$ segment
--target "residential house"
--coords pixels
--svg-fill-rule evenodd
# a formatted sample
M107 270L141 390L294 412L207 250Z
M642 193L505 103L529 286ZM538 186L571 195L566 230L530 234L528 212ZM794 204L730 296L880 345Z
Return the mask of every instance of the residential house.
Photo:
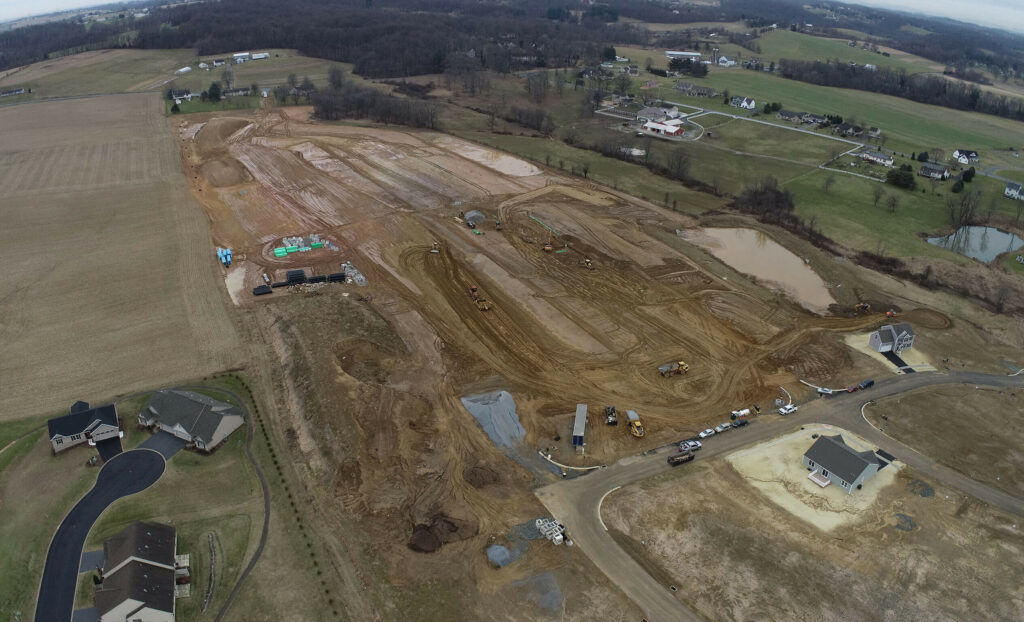
M828 120L826 116L817 114L809 113L805 113L802 119L804 122L819 125L825 124Z
M802 122L803 116L807 113L802 113L794 112L783 109L779 111L776 115L778 119L786 121L795 122Z
M805 467L812 471L808 478L823 487L835 483L851 494L877 473L883 465L873 451L857 451L847 445L842 436L838 434L833 436L821 435L812 445L802 457L802 462Z
M866 151L860 154L861 159L883 165L886 167L891 167L894 163L894 159L892 155L882 153L873 151Z
M923 163L918 171L918 175L933 179L944 180L948 179L950 175L950 171L944 166L933 163Z
M227 89L222 92L222 97L248 96L252 94L251 88L235 88L233 89Z
M855 137L861 136L863 132L863 128L849 123L841 123L834 128L836 132L846 136Z
M684 129L679 125L670 125L666 123L661 123L650 121L648 121L641 126L644 131L667 136L677 136L683 134Z
M175 89L171 91L171 97L177 105L184 101L190 101L195 95L191 93L189 89Z
M915 333L909 324L903 323L883 326L869 335L869 346L876 351L881 353L892 352L898 354L903 351L913 347L915 337Z
M881 130L876 127L870 127L867 132L868 137L873 139L877 139L881 137Z
M269 53L254 53L251 58L254 60L269 59Z
M215 59L212 64L213 64L213 67L218 67L223 66L227 63L225 59Z
M147 405L138 416L139 424L149 428L162 430L184 440L199 450L210 452L226 440L229 435L244 423L241 411L235 406L215 400L205 395L190 391L178 390L161 390L153 393Z
M736 107L744 109L751 110L756 107L756 102L751 98L740 96L733 96L730 101L730 105Z
M88 443L93 446L97 442L122 436L114 405L110 404L92 409L84 402L76 402L67 415L48 420L48 433L54 455L78 444Z
M718 65L724 67L732 67L737 65L736 59L725 56L721 56L718 60Z
M663 121L668 117L666 109L659 107L646 107L637 112L637 119L645 121L659 122Z
M1024 200L1024 192L1020 183L1012 182L1008 182L1004 190L1004 197L1011 198L1017 200Z
M689 82L677 81L674 85L674 90L683 94L696 97L713 97L717 95L717 93L713 88L694 84Z
M639 74L639 69L638 65L628 65L627 70L628 74L634 76L638 76Z
M176 530L172 526L147 522L135 522L103 543L104 561L94 593L96 613L101 622L174 622L175 612L176 583L188 583L190 572L187 564L188 556L176 555Z
M953 153L953 157L961 164L971 164L976 163L980 160L977 152L973 150L958 149Z

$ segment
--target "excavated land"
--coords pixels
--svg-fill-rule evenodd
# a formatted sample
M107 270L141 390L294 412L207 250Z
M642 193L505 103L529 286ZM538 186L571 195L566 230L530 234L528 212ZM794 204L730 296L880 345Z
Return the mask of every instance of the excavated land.
M831 379L870 372L878 364L846 348L843 334L883 325L884 315L817 316L746 278L724 277L675 233L697 223L685 216L441 133L310 123L307 109L293 108L237 117L174 119L193 193L207 210L216 244L234 249L236 266L224 273L226 285L265 349L263 362L277 398L277 426L307 478L316 510L354 560L384 560L390 586L422 586L424 577L453 591L445 615L473 619L637 617L635 607L575 550L535 542L525 557L498 571L488 566L484 550L516 525L545 514L529 489L545 476L510 460L494 446L459 400L464 396L504 389L512 395L526 435L519 453L528 457L545 447L566 465L605 463L699 430L736 408L769 403L785 389L807 393L799 377L827 385ZM593 414L607 404L638 410L649 433L639 442L623 426L611 427L589 420L586 457L572 455L567 439L576 403L588 403ZM253 297L250 289L297 267L316 275L340 271L343 262L352 262L370 283L275 289L270 296ZM274 257L283 237L314 234L336 247ZM551 592L539 595L529 586L549 585L551 576L569 598L553 612ZM682 358L691 370L682 377L662 378L655 367ZM456 218L473 209L486 216L474 232ZM472 285L490 305L484 312L469 294ZM423 616L404 598L407 614ZM512 616L503 607L526 607Z

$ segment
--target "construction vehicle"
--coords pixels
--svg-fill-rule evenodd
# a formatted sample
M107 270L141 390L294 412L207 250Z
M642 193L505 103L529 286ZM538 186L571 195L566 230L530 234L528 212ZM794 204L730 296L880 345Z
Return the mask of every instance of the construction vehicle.
M899 313L895 312L895 311L891 309L886 312L886 317L888 318L892 318L899 317Z
M490 303L481 295L477 286L471 285L469 288L469 295L476 305L481 311L486 311L490 310Z
M694 460L695 456L691 451L683 451L667 457L668 465L675 466Z
M550 239L544 244L543 249L546 252L551 252L555 249L554 248L550 240Z
M643 437L645 432L642 424L637 413L632 410L627 410L626 413L630 428L630 432L634 437L639 438Z
M440 254L439 243L435 241L430 252L434 254Z
M858 302L854 308L855 312L859 313L863 313L865 314L870 313L871 309L871 305L865 302Z
M663 377L667 377L673 375L680 375L688 372L689 366L682 360L676 362L672 362L658 367L658 370Z
M500 221L496 221L495 226L495 230L498 231L502 231L502 226Z
M606 406L605 411L606 425L618 426L618 419L617 412L615 406Z
M585 268L593 270L594 268L592 262L589 258L584 258L582 264Z

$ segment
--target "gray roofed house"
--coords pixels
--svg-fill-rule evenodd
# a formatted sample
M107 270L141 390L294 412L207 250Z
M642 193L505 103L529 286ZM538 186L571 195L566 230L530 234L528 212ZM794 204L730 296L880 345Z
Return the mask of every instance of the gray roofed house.
M949 170L944 166L928 162L922 164L917 175L934 179L944 180L949 178L950 174Z
M101 622L173 622L175 609L176 561L176 530L172 526L147 522L134 522L116 535L104 542L104 559L100 582L95 589L95 606Z
M177 390L163 390L154 392L147 406L139 413L138 420L140 425L151 428L156 427L186 441L201 450L209 452L215 448L244 423L241 411L235 406L215 400L205 395L191 391Z
M898 354L904 350L912 348L915 338L915 334L911 326L905 322L899 324L883 326L869 335L869 346L876 351L882 353L891 351Z
M882 464L872 451L859 452L847 445L842 436L837 434L833 436L820 436L803 456L802 463L813 473L808 477L823 487L835 483L850 493L876 474Z
M1010 198L1018 200L1024 199L1024 191L1021 184L1016 182L1007 182L1004 192L1004 196Z
M874 151L865 151L860 154L861 159L880 164L886 167L890 167L894 164L894 159L892 155L882 153Z
M114 405L110 404L95 408L89 410L87 402L76 402L69 414L61 417L53 418L48 421L48 433L52 448L55 454L74 446L84 443L94 444L99 441L120 436L121 434Z
M789 111L784 109L777 112L777 118L782 120L798 122L802 122L803 118L806 113L801 112L797 112Z
M656 122L664 121L668 115L666 109L659 107L646 107L637 112L637 119L642 120Z

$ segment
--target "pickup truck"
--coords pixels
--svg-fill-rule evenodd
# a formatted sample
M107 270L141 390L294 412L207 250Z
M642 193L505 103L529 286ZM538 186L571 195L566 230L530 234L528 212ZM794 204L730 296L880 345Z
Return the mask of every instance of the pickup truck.
M605 406L605 414L607 426L608 425L618 426L618 419L617 412L615 406Z
M680 453L674 454L668 457L667 459L668 465L675 466L694 460L695 456L692 452L681 452Z

